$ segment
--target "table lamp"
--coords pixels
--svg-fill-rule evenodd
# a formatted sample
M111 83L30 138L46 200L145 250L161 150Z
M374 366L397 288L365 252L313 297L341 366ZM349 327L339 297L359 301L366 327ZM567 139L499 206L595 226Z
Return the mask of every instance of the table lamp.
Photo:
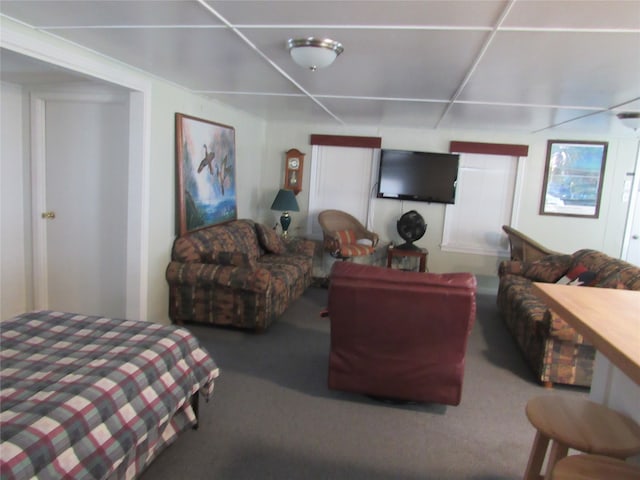
M271 210L275 210L282 211L282 214L280 218L280 223L282 227L282 236L287 237L287 231L291 222L291 218L288 212L291 211L299 211L299 207L294 194L293 190L280 189L271 206Z

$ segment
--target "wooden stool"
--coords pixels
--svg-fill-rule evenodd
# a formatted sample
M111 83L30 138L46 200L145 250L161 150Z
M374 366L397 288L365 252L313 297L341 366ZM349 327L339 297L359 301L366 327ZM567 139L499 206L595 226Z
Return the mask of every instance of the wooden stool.
M568 456L558 461L553 470L552 476L552 480L599 480L604 479L627 480L636 480L640 479L640 466L630 464L618 459L597 455L586 455L585 454Z
M524 477L525 480L541 479L540 473L550 439L552 444L547 463L545 479L549 480L554 466L559 460L566 456L569 448L589 453L624 459L640 452L640 427L631 419L603 405L581 399L565 398L554 394L531 399L526 406L526 415L537 431Z

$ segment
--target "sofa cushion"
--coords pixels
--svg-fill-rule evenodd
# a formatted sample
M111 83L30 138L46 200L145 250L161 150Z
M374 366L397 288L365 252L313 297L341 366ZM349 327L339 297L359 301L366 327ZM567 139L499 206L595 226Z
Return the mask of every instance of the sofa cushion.
M260 250L256 233L254 221L249 220L238 220L212 227L205 230L210 238L209 248L213 256L218 252L239 252L246 253L249 257L256 258L260 255Z
M588 270L584 265L578 264L571 268L566 274L557 281L558 284L572 285L579 286L589 286L593 285L596 279L596 273Z
M572 259L571 255L549 255L538 260L524 264L523 273L524 276L534 281L552 283L557 282L568 270L571 265Z
M286 248L282 239L276 232L275 230L269 228L262 224L256 224L256 231L260 245L268 252L276 254L281 254L286 252Z
M211 262L212 263L228 266L234 266L252 269L252 270L257 268L257 264L256 259L243 252L231 252L223 251L215 253L212 257Z

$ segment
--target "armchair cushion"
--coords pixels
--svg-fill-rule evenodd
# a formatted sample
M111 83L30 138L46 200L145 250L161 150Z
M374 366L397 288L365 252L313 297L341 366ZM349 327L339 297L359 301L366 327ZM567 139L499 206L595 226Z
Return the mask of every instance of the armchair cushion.
M341 230L334 232L334 234L338 241L340 245L355 244L357 241L357 239L355 231L350 229L345 230Z
M281 238L274 230L269 228L262 224L256 223L256 230L259 242L262 247L267 251L271 253L278 254L283 254L286 250L284 243Z
M372 246L369 246L361 244L347 244L341 246L339 252L340 256L345 257L350 257L368 255L373 254L375 250Z

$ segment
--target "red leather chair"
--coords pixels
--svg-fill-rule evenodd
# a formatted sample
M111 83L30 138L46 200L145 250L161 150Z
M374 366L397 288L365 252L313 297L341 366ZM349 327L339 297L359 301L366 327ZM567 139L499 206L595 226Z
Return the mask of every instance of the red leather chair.
M331 270L328 299L328 313L331 324L331 341L328 383L330 389L354 392L392 399L458 405L461 399L467 341L475 319L477 286L475 277L469 273L457 273L443 274L410 272L348 262L335 262Z

